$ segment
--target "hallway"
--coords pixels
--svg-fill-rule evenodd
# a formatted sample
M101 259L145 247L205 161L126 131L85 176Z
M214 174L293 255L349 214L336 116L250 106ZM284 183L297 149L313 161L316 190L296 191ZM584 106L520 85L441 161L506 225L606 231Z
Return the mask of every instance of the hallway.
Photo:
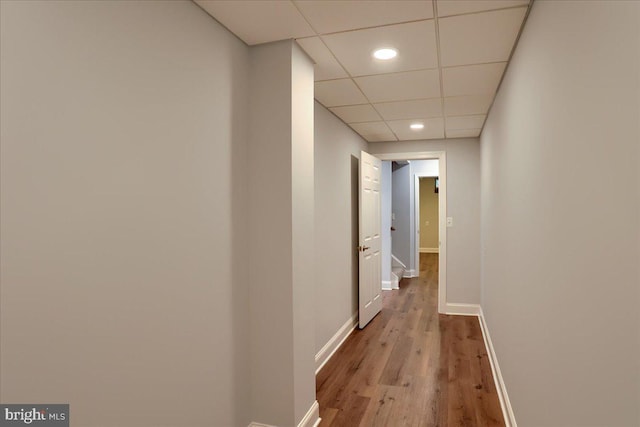
M420 278L404 279L399 291L383 291L383 310L364 330L356 329L317 376L317 398L320 405L321 426L503 426L502 414L479 324L477 317L437 315L437 282L438 254L420 254Z

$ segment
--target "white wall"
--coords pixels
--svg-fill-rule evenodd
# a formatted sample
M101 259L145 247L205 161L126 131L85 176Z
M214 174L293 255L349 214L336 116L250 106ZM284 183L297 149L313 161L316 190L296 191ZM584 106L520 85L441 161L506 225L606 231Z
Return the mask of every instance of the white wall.
M383 143L369 143L371 154L382 153L398 153L436 151L445 151L447 162L447 214L454 217L454 227L447 229L447 302L476 304L480 303L480 288L479 284L480 270L479 250L480 246L480 200L479 196L480 154L478 139L454 139L445 141L441 140Z
M313 64L295 42L288 40L251 47L251 102L249 120L249 149L247 167L249 186L248 224L251 241L247 249L246 267L249 271L251 332L251 395L252 421L270 425L283 426L297 425L315 401L313 315L314 235L313 78Z
M638 168L639 151L640 5L634 2L535 2L482 135L482 305L517 421L519 426L640 426L639 276L638 268L640 219ZM599 203L591 203L595 192Z
M402 263L408 269L412 269L413 254L412 256L413 240L413 232L414 228L411 223L413 203L412 205L413 196L411 194L411 168L409 164L399 165L395 165L392 174L392 226L396 229L391 232L392 251L392 255Z
M248 345L245 217L246 127L248 68L248 48L191 2L0 2L1 30L1 154L0 393L3 403L69 402L74 426L245 425L249 422L247 365Z
M358 164L361 150L367 151L367 142L316 101L315 106L315 166L315 244L316 252L315 277L315 286L316 352L320 351L334 335L358 310L358 259L357 255L358 237Z

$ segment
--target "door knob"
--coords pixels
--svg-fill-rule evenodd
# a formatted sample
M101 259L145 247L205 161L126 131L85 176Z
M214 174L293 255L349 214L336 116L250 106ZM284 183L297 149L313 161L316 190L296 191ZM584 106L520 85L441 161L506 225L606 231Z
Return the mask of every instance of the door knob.
M370 249L370 247L364 246L359 246L358 249L361 252L363 252L369 249Z

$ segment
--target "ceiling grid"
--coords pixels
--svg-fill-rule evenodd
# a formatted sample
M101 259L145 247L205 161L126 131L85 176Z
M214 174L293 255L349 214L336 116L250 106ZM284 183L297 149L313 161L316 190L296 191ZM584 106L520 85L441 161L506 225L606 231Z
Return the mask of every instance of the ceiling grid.
M245 0L194 0L206 11L249 45L294 38L315 62L315 98L369 142L471 137L479 136L530 7L529 0ZM385 61L373 57L373 51L382 48L392 48L398 52L395 58ZM425 125L421 130L409 127L418 123Z

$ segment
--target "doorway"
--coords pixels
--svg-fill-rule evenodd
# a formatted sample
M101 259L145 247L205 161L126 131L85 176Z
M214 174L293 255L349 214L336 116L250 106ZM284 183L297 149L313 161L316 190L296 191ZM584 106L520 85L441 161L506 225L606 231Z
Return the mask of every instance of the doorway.
M395 161L428 160L433 159L438 161L438 217L437 221L438 237L438 312L444 314L446 311L446 246L447 242L446 225L446 197L447 193L446 178L446 153L442 151L436 152L396 153L378 153L373 155L384 161ZM414 241L416 241L412 262L412 266L419 272L420 248L414 230ZM417 175L411 185L414 192L420 187ZM414 224L417 222L415 212L420 210L415 208L412 215Z
M439 253L439 232L438 228L439 220L439 180L437 176L426 176L416 175L415 190L415 198L416 238L417 258L420 259L420 254L427 253Z

